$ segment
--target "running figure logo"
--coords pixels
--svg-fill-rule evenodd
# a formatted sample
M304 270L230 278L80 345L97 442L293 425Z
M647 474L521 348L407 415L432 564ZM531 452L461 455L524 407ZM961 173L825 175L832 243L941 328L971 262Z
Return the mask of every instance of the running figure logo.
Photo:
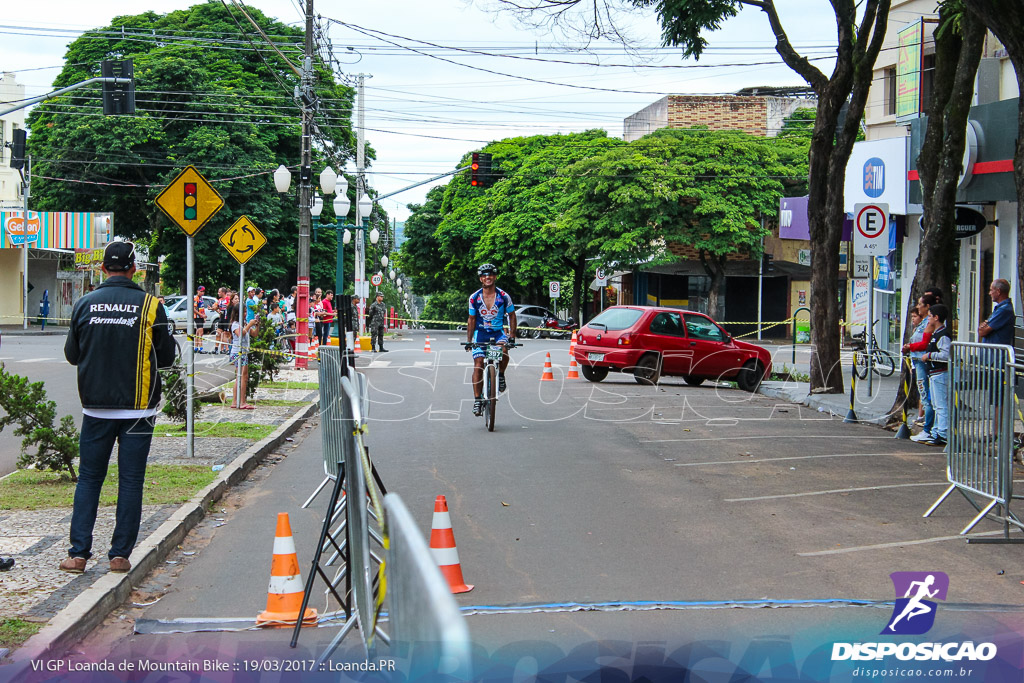
M894 572L890 576L895 588L896 600L890 621L881 634L920 635L930 630L934 624L937 604L931 599L946 600L949 583L949 577L943 572L933 571L931 572Z

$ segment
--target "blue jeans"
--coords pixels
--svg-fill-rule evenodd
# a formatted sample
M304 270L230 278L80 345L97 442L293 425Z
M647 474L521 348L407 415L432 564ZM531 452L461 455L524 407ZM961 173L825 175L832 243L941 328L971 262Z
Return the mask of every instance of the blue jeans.
M948 370L929 375L930 393L935 414L935 426L931 432L932 436L948 441L949 406L948 401Z
M935 414L930 398L929 382L926 368L923 361L914 359L915 374L922 407L924 410L924 420L923 431L930 433L934 424Z
M79 477L75 491L70 533L71 546L68 556L89 558L92 554L93 529L95 523L101 490L115 442L119 445L118 458L119 477L115 527L108 557L129 557L136 542L141 521L143 492L146 464L152 439L155 417L135 419L103 419L84 415L80 437L80 454Z

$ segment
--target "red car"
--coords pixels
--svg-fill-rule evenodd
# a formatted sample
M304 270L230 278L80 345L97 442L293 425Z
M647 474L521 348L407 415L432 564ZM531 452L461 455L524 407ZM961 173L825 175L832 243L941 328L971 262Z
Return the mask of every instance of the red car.
M579 331L575 357L585 378L593 382L600 382L612 371L632 373L639 384L654 384L663 376L680 376L690 385L697 386L707 379L736 381L741 389L752 392L771 371L771 355L767 350L756 345L734 339L720 326L704 314L679 309L644 306L614 306L602 312Z

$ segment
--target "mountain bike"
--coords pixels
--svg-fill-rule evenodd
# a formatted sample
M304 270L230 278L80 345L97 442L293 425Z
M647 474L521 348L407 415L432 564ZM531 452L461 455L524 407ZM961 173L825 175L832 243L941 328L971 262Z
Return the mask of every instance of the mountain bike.
M893 375L896 367L895 359L893 355L879 347L877 340L872 333L871 369L881 377L888 377ZM863 333L852 335L851 347L854 352L855 363L854 370L859 379L866 379L868 372L868 354L864 353L866 345Z
M483 409L482 413L488 431L494 431L498 388L498 365L503 357L503 345L488 343L471 342L462 344L466 349L479 348L484 350L483 383L481 397L483 401ZM520 346L511 341L504 346L504 348L511 349Z

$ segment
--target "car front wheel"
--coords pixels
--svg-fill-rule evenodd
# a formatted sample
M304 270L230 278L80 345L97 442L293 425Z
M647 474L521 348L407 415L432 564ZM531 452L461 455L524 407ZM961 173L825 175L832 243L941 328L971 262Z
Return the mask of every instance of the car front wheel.
M706 380L701 377L696 377L687 375L682 379L690 386L699 386Z
M740 389L750 392L754 392L763 380L765 373L765 366L754 360L749 360L741 369L737 377L737 383Z
M609 368L604 367L584 365L580 368L585 379L592 382L600 382L606 378L609 372Z

